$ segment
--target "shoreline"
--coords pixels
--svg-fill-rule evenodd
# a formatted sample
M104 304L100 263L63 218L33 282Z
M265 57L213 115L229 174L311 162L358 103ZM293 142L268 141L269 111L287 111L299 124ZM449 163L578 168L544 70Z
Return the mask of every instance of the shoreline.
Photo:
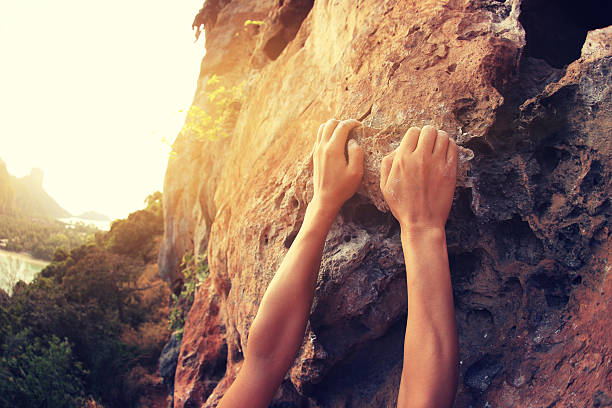
M17 252L9 251L5 249L0 249L0 255L4 255L8 257L15 257L23 261L39 266L45 267L51 263L48 261L32 257L32 256L25 252Z

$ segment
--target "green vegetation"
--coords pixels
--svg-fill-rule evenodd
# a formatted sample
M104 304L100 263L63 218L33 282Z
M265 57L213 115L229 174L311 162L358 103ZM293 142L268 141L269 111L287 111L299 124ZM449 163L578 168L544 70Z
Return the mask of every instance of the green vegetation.
M51 260L55 250L62 248L69 251L94 239L95 233L99 231L97 228L80 223L71 226L54 219L42 217L37 217L15 214L0 214L0 239L8 239L7 251L27 252L34 257L45 260Z
M50 264L29 285L19 281L10 297L0 291L0 405L20 407L76 407L94 399L105 407L127 407L146 406L142 399L148 387L153 388L152 378L157 366L157 359L169 335L166 327L170 292L165 283L159 279L155 262L162 227L161 194L157 193L148 197L148 208L131 214L127 219L115 222L108 233L96 233L94 241L70 250L57 250Z
M31 174L21 178L17 178L9 174L4 162L0 159L0 239L8 239L8 244L4 249L16 252L27 252L34 257L45 260L50 260L56 250L61 248L70 250L84 244L93 238L94 234L98 231L95 227L87 226L82 223L68 226L53 217L69 217L69 213L58 205L42 188L43 175L41 170L32 169Z
M67 407L82 405L85 390L83 380L87 373L79 362L75 362L70 343L55 336L47 337L32 337L30 331L26 329L18 333L13 337L3 341L0 360L0 406L7 407L39 407L43 406L58 407ZM9 334L5 327L4 329L2 335Z
M260 20L249 20L251 19L244 21L244 26L255 25L259 26L264 24L264 22Z
M181 133L191 132L197 140L216 140L219 138L225 138L229 136L234 126L244 97L243 92L244 82L233 86L226 86L224 79L214 74L207 82L207 95L208 103L206 109L196 105L192 105L188 111L184 126Z
M186 318L189 311L193 303L197 290L201 284L208 275L209 269L206 257L200 256L194 256L190 254L185 254L182 259L180 266L184 278L182 290L179 295L172 294L172 305L170 309L168 329L172 332L176 332L180 339L182 335Z

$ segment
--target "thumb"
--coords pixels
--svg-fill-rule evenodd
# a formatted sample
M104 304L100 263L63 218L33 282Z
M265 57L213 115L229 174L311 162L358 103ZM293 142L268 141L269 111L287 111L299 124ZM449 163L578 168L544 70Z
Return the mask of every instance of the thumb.
M364 152L362 147L352 138L348 143L348 168L353 172L362 174L363 170Z

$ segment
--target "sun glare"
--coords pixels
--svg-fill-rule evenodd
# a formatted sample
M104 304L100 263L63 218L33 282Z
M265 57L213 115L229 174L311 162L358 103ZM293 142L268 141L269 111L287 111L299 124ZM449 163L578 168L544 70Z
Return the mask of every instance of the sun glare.
M19 177L27 175L34 166L44 171L44 188L63 208L76 215L86 211L97 211L114 218L124 217L129 213L144 206L146 195L161 189L169 151L169 144L180 130L193 96L204 48L203 37L196 44L190 24L204 1L194 0L180 2L118 1L95 2L78 0L19 2L0 0L0 51L2 55L0 82L0 158L6 162L9 173Z

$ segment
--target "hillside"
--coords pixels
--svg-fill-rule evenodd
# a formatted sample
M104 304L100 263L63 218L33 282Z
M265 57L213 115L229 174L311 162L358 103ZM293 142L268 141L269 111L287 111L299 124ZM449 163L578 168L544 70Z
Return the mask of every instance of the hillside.
M0 213L18 213L22 215L58 218L70 217L72 215L60 206L43 188L43 172L39 169L32 169L30 174L20 178L10 175L7 170L4 162L0 159Z
M168 321L170 292L166 284L159 277L156 261L163 225L160 197L158 193L149 196L147 208L131 213L126 219L116 220L110 231L99 231L86 243L70 250L65 247L54 252L52 262L29 283L17 282L11 296L0 289L0 407L167 407L167 392L157 372L158 360L163 347L169 336Z
M21 178L12 178L13 184L15 191L15 204L19 211L25 214L38 215L46 216L56 218L62 218L69 217L72 215L60 206L42 187L43 177L43 172L39 169L32 169L30 174Z
M455 407L606 406L612 401L609 340L612 324L611 238L612 154L612 29L600 2L488 1L285 1L207 0L193 24L205 30L206 50L192 108L169 161L164 186L164 235L159 258L160 273L177 289L184 279L179 266L185 254L207 255L211 274L198 292L184 328L174 387L175 407L215 407L242 365L249 330L265 290L301 226L312 191L311 151L319 124L331 118L358 118L368 129L356 137L365 150L365 176L358 193L344 205L327 238L315 298L304 343L271 406L324 408L395 407L400 378L407 297L399 228L378 190L380 159L397 145L407 127L433 124L449 132L465 150L465 175L459 180L446 230L460 347L460 378Z

